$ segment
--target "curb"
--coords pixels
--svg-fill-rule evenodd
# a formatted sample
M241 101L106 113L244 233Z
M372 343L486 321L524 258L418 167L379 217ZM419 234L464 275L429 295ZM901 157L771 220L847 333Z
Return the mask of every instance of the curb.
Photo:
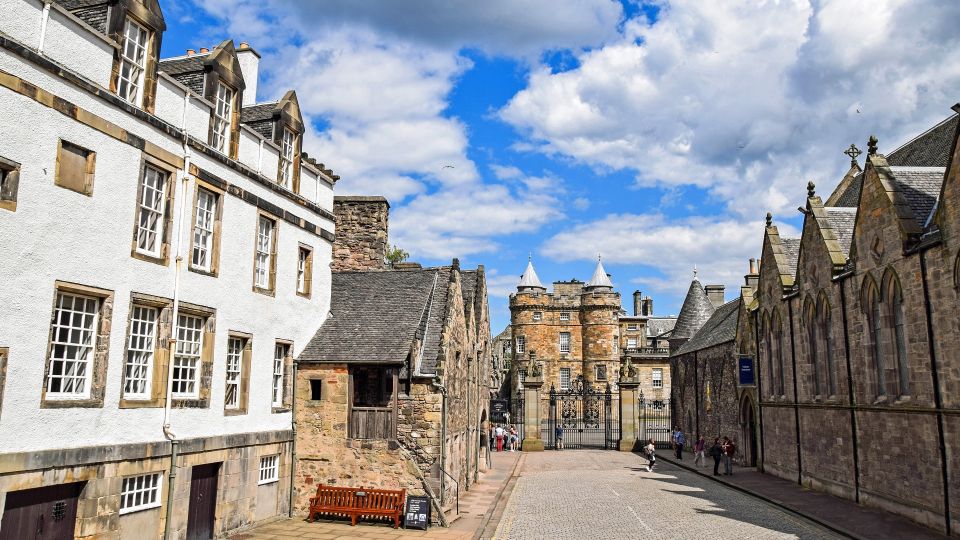
M525 461L526 454L522 453L516 461L507 479L497 493L493 507L484 516L481 525L473 536L473 540L481 540L485 538L491 538L496 531L496 527L499 526L499 519L494 526L494 530L488 535L486 534L493 518L499 511L501 516L508 500L503 496L508 487L511 495L516 483L518 477L517 473L520 468L520 464Z
M802 512L792 507L763 495L728 481L720 477L715 477L697 470L674 459L658 455L657 458L687 471L763 501L771 505L786 511L798 517L810 521L842 536L856 540L869 540L868 538L861 536L833 523ZM643 457L640 453L634 452L634 454Z

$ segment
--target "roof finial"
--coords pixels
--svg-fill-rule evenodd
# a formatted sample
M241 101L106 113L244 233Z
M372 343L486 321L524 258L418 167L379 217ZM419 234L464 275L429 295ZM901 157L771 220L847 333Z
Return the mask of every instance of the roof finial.
M862 151L858 148L852 143L848 149L842 152L851 158L851 166L857 165L857 157L862 154Z
M693 278L694 280L698 280L697 274L698 276L698 270L696 264L694 265L693 274Z
M868 141L868 155L877 155L877 150L878 140L876 136L871 135Z
M532 252L528 252L528 262L532 262Z
M599 251L598 253L598 262L602 261L601 260L601 255Z
M814 197L816 193L815 190L815 184L813 181L809 181L807 185L807 193L810 198Z
M771 227L772 225L772 213L768 212L767 211L766 218L766 227Z

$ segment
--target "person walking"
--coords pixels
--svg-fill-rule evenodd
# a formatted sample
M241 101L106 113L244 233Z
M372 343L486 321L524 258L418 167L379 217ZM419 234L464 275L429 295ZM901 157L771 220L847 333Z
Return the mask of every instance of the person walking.
M518 433L515 426L511 425L509 432L509 448L510 452L516 451L518 440Z
M654 441L651 437L648 442L648 443L644 448L645 454L648 461L647 468L647 472L652 472L655 465L656 458L655 457L655 446Z
M698 463L702 468L706 465L705 461L705 457L706 443L704 438L701 434L694 445L693 450L695 454L695 459L694 463L695 467Z
M684 433L677 427L673 437L674 448L675 450L675 455L677 459L682 460L682 452L686 441Z
M714 459L714 465L713 476L719 476L719 468L722 456L724 452L721 443L719 436L714 441L711 447L708 452L710 456Z
M495 429L496 442L497 448L497 452L502 452L503 450L505 432L502 426L498 425Z
M557 424L555 429L556 447L557 450L562 450L564 447L563 443L564 429L561 424Z
M724 437L724 442L723 446L724 450L723 460L724 466L724 475L733 475L732 459L736 451L736 446L734 442L727 437Z

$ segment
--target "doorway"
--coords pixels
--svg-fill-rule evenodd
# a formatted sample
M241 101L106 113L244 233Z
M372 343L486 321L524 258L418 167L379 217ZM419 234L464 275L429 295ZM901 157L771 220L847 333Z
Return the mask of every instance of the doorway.
M751 467L757 467L757 445L756 426L753 401L749 395L745 395L741 402L740 417L743 446L746 451L744 457L745 465Z
M219 469L222 463L200 465L192 467L187 534L187 540L210 540L214 535L214 529Z
M85 483L80 482L9 492L6 497L3 517L0 523L0 540L70 540L74 538L78 497Z

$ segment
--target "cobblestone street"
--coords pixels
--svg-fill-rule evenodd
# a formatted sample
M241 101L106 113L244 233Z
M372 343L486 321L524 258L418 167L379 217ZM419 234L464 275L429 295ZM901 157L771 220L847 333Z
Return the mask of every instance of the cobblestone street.
M761 539L774 538L840 538L834 533L751 497L666 463L659 463L654 473L646 472L644 459L629 453L582 450L525 454L518 480L493 538L500 539L574 538L578 539L643 538L667 539L716 537Z

